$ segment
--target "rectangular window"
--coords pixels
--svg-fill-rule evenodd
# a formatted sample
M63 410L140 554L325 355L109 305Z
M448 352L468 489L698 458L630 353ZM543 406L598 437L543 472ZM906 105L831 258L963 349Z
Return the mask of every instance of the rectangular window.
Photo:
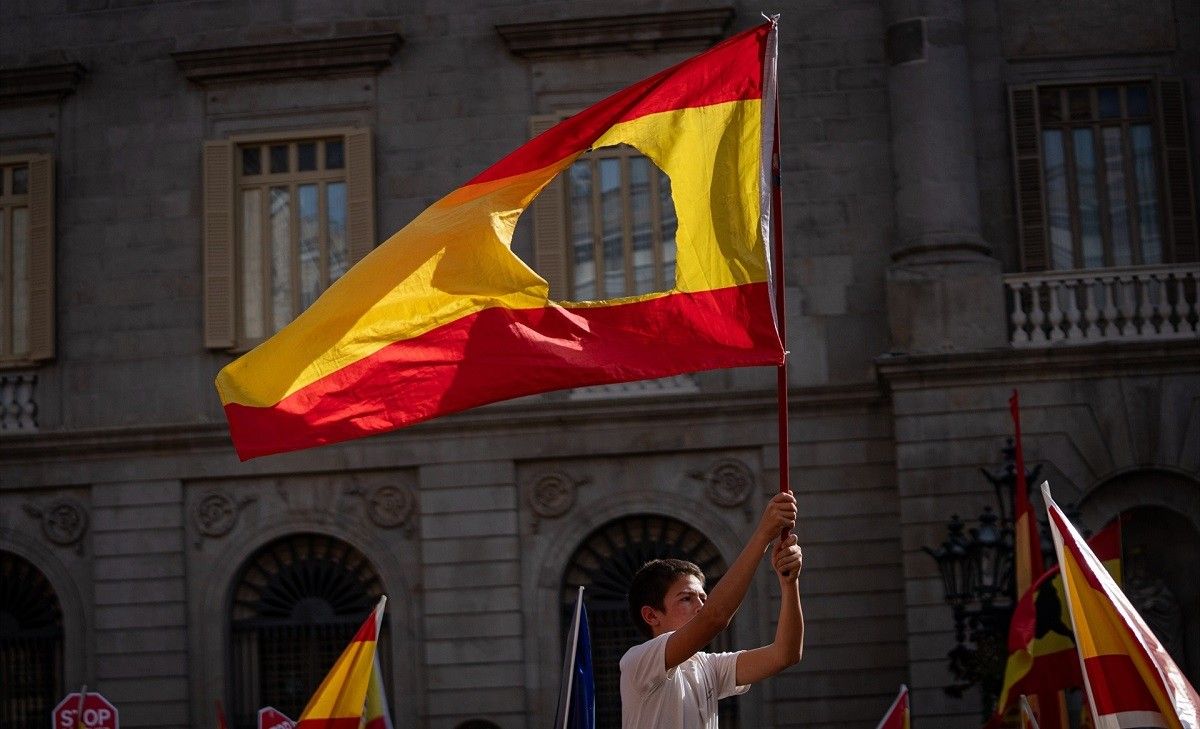
M1148 81L1081 86L1037 87L1037 100L1049 266L1054 269L1074 269L1161 264L1164 259L1163 233L1156 146L1154 89Z
M30 216L29 165L24 163L0 166L0 360L18 361L30 359Z
M236 197L238 208L238 269L240 306L238 328L239 346L250 346L274 334L314 302L321 293L348 269L346 230L347 208L345 150L342 136L287 141L243 143L237 146Z
M671 199L669 178L648 159L632 147L622 145L596 150L575 162L566 173L567 192L565 196L567 229L569 298L573 300L609 299L672 289L675 281L675 213Z

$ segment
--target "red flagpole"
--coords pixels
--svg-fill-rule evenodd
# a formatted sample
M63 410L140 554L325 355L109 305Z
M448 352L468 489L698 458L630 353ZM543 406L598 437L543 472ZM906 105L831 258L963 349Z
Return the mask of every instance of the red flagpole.
M778 93L776 86L774 132L771 168L774 277L776 322L780 338L785 351L784 360L777 368L779 491L784 494L790 490L789 435L788 430L788 382L786 358L787 353L785 292L781 170L780 159L780 119ZM790 533L785 529L781 534L781 539L785 539Z

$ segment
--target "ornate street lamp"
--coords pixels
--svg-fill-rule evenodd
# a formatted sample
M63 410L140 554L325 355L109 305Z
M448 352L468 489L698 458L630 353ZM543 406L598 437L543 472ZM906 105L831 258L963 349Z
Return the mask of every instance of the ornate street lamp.
M1016 598L1015 591L1013 526L1013 498L1016 480L1013 442L1010 438L1002 451L1005 460L997 471L981 470L995 491L996 508L985 506L977 519L978 526L968 528L956 513L947 524L948 536L937 549L923 548L937 563L942 580L945 601L951 607L955 626L956 646L946 654L955 682L945 689L949 695L960 698L966 690L976 685L980 685L983 717L990 716L1001 688L1007 655L1007 633ZM1027 483L1035 483L1040 470L1039 466L1027 471Z

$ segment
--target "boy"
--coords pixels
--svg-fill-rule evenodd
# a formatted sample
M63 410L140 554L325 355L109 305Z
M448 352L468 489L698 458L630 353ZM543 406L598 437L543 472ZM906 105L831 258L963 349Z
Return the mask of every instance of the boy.
M718 729L717 700L747 691L752 683L774 675L800 661L803 644L803 619L799 603L798 576L803 561L794 533L775 547L772 559L782 593L779 617L774 642L759 648L731 653L709 654L700 650L726 628L744 597L759 561L775 537L795 526L797 509L792 492L777 494L766 507L759 524L743 550L709 596L704 593L704 575L696 565L680 560L653 560L642 567L631 582L629 598L631 616L638 627L650 640L630 649L621 659L622 729Z

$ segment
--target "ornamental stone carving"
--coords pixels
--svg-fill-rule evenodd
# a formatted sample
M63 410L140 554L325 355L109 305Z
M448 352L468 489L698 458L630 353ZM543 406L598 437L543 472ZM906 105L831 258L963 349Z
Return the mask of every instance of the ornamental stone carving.
M43 536L51 543L62 546L78 545L76 551L82 554L82 545L79 544L88 527L88 517L84 508L72 499L59 499L44 508L31 504L26 504L24 508L28 515L39 520Z
M205 493L192 507L192 519L197 531L202 537L219 538L229 534L235 527L241 510L254 501L256 497L246 497L236 500L227 493L219 491ZM197 539L196 546L200 545L201 541Z
M552 519L560 517L569 512L574 505L578 486L584 484L587 480L576 480L561 472L552 472L541 475L533 483L529 492L529 505L535 516L531 527L536 534L540 519Z
M719 460L712 464L706 472L694 476L706 484L705 491L707 498L717 506L725 508L734 508L746 502L753 489L755 481L754 473L747 464L739 460L730 458Z
M364 488L357 486L347 489L344 494L362 497L366 517L375 526L385 529L403 528L405 536L412 536L415 529L415 516L417 509L417 498L411 487L393 484L383 484Z
M390 529L399 527L409 523L416 504L416 498L410 489L394 485L381 485L370 490L365 496L368 517L373 523L382 528Z

